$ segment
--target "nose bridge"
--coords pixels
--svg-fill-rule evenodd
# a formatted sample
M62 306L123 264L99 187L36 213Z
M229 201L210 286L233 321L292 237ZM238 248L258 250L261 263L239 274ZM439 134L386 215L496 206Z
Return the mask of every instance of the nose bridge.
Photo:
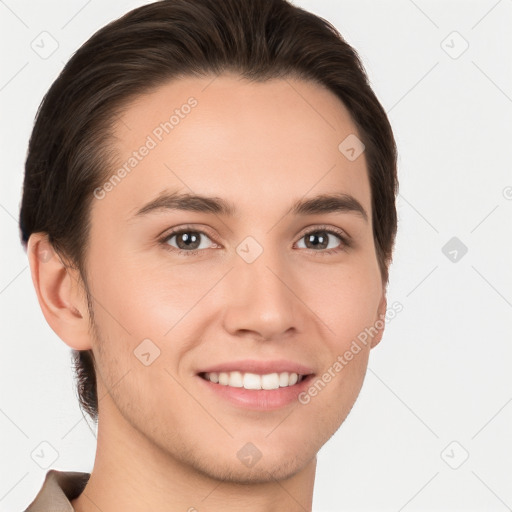
M298 328L296 313L297 309L296 300L293 293L293 276L287 267L284 255L280 252L278 247L272 247L268 241L261 243L252 237L248 237L237 246L233 269L229 277L229 286L228 301L225 317L226 329L233 333L240 330L249 330L267 339L284 334L291 327Z

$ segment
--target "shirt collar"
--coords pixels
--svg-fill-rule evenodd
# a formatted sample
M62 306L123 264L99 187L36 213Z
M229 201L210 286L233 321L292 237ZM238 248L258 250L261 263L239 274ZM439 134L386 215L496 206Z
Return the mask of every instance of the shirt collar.
M45 512L49 510L53 512L74 512L71 501L78 497L85 487L90 477L90 473L78 472L65 472L52 469L47 472L43 485L36 497L24 512Z

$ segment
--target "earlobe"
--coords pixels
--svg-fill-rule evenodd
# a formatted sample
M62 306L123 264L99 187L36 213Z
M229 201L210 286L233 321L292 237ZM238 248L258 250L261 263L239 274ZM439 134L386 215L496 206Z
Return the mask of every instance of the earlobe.
M387 307L387 300L386 295L387 294L383 293L381 300L379 304L378 311L377 313L378 317L375 322L375 327L379 332L373 336L371 344L371 348L374 348L381 340L384 332L385 324L385 318Z
M77 271L66 266L59 255L53 248L46 233L32 233L28 241L27 250L32 279L41 309L46 320L55 333L70 347L77 350L87 350L92 348L90 341L88 310L79 290L79 275Z

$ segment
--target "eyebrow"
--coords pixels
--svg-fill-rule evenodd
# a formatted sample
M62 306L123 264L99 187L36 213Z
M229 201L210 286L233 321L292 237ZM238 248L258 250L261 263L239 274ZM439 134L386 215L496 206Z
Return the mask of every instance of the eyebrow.
M223 198L186 193L163 191L160 195L137 210L133 218L141 217L153 213L169 210L179 210L214 214L232 217L236 214L236 206ZM358 215L368 222L368 214L359 201L351 195L343 193L334 193L332 194L322 194L312 198L300 199L294 202L286 214L298 216L332 213L352 213Z

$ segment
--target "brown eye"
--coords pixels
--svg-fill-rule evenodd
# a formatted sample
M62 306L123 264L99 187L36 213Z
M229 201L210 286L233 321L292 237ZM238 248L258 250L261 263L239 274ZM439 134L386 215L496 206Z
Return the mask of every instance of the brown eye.
M312 250L316 252L330 253L334 253L344 249L349 246L348 242L345 236L339 232L328 229L317 229L308 232L302 236L300 240L304 240L305 242L304 246L300 246L298 247Z
M182 253L188 252L194 254L209 247L207 243L205 245L205 240L211 240L204 232L190 229L181 229L170 233L162 239L162 243L167 245L179 252Z

